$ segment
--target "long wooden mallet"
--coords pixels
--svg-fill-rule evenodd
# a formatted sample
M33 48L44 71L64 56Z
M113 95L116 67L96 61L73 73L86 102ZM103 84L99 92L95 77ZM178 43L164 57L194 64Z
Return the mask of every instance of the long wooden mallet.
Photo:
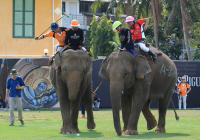
M91 92L96 94L96 92L102 84L103 83L105 79L102 80L102 81L95 90L94 92Z
M62 12L62 14L65 16L63 16L56 21L54 22L57 22L61 19L66 16L67 17L69 18L69 16L64 12L59 9L60 8L57 8L53 11L57 14L60 14ZM44 34L47 30L49 30L51 26L49 27L42 33L37 37L39 37Z

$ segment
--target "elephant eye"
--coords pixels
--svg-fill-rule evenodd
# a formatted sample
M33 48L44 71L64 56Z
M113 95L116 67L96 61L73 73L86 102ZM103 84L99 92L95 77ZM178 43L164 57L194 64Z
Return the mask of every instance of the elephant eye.
M124 75L124 79L125 78L127 77L129 73L126 72Z

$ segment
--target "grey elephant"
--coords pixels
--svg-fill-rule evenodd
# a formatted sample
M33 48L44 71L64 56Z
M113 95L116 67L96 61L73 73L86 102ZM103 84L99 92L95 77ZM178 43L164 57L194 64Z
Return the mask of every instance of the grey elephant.
M87 112L87 128L90 129L94 129L96 125L95 125L92 108L92 102L91 83L92 65L91 56L90 56L85 52L81 50L79 50L75 51L70 49L70 50L65 51L60 53L57 53L56 56L54 64L50 67L49 73L50 75L50 79L57 92L59 101L60 102L61 114L62 115L63 125L61 129L61 133L75 133L79 132L78 125L78 114L80 106L80 102L81 100L84 104L86 108Z
M123 131L127 135L134 135L138 134L137 127L138 122L141 110L147 122L147 129L150 130L157 126L156 131L157 132L165 133L165 126L166 112L175 86L177 75L177 70L175 65L162 51L155 64L147 61L146 57L139 55L133 56L127 52L112 52L108 58L103 61L99 72L99 76L105 79L110 82L110 91L112 107L114 126L117 134L121 135ZM150 110L150 106L151 100L155 100L153 99L158 99L159 103L158 105L159 115L158 123L153 115ZM123 130L121 131L119 111L122 107L122 116L124 124Z

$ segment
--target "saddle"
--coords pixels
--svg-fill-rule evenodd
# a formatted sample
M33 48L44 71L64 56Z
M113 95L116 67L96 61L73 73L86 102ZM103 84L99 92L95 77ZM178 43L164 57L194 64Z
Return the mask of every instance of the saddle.
M146 47L148 48L158 56L161 56L162 54L162 52L156 48L150 45L152 44L149 43L145 43ZM138 48L141 54L147 58L148 60L152 60L152 56L148 55L149 54L140 49L139 45L137 45L136 48Z

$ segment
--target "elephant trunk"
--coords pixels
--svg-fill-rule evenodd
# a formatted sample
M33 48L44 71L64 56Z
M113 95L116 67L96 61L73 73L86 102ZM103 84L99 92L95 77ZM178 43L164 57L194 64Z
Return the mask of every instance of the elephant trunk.
M76 100L78 94L80 90L81 81L83 81L79 78L81 77L73 76L74 77L70 78L67 80L68 94L69 99L72 101Z
M110 90L111 98L112 106L114 126L117 134L120 135L122 134L121 130L120 119L120 115L119 113L121 105L121 96L122 92L124 89L124 83L120 81L113 81L115 82L110 82Z

